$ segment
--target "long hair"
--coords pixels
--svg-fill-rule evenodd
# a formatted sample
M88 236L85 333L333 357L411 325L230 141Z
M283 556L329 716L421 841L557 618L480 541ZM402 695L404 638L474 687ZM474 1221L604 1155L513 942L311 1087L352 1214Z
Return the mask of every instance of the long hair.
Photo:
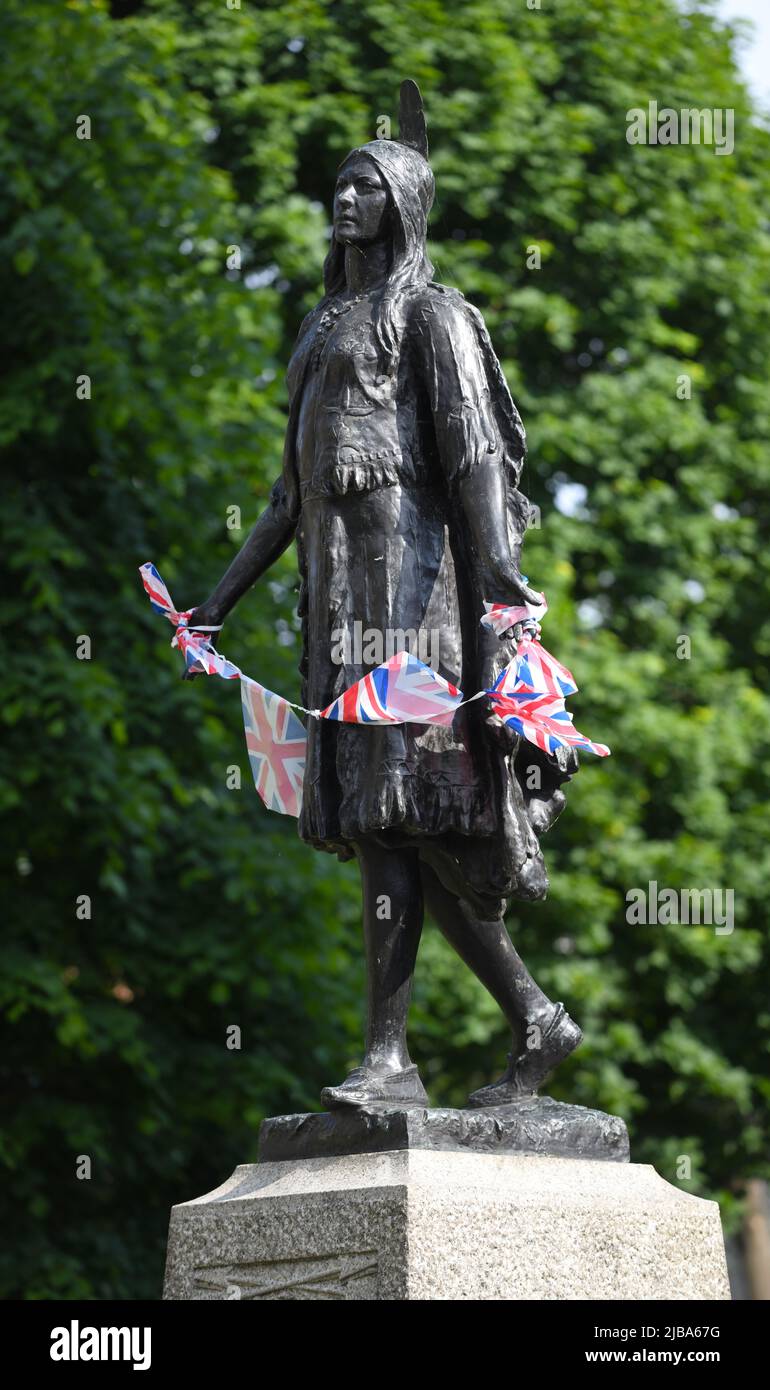
M375 162L390 196L391 230L391 262L387 280L376 301L374 321L375 337L387 371L394 371L397 364L404 323L404 306L410 292L428 283L433 276L433 267L426 254L427 218L435 192L433 175L427 160L415 150L395 140L375 140L350 152L340 168L355 154L365 155ZM331 245L324 264L325 303L345 288L345 247L332 232Z

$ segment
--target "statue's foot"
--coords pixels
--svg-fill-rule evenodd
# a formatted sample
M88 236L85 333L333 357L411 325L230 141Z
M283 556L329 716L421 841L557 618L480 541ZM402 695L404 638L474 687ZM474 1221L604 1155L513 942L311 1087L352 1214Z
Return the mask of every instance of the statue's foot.
M428 1096L420 1079L416 1065L412 1064L400 1070L380 1070L365 1066L356 1067L338 1087L324 1087L321 1093L321 1101L331 1108L349 1106L363 1108L374 1103L388 1103L408 1105L428 1105Z
M471 1108L485 1108L508 1104L534 1094L562 1061L578 1047L583 1038L583 1032L565 1010L563 1003L557 1003L552 1020L543 1034L538 1048L528 1049L516 1056L512 1053L508 1053L508 1067L499 1081L475 1091L468 1099L467 1106Z

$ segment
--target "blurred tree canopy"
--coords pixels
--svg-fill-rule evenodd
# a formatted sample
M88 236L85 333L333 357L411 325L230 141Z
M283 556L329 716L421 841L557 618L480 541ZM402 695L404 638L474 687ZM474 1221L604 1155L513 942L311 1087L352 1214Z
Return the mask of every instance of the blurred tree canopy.
M167 626L149 610L136 567L153 558L181 608L202 601L247 532L280 468L285 399L283 375L300 317L318 300L334 172L344 154L396 111L399 80L412 75L424 92L438 193L430 227L436 276L481 307L530 434L524 486L542 518L527 540L525 571L549 596L547 643L574 671L583 692L571 702L579 726L614 749L607 763L584 765L545 847L553 888L546 904L512 909L508 925L538 980L582 1021L587 1040L550 1089L554 1095L625 1115L635 1157L693 1193L720 1196L729 1226L744 1175L770 1176L770 1012L768 963L770 702L768 132L738 80L731 35L702 3L563 0L531 10L520 0L303 0L282 4L209 0L7 0L0 105L1 286L9 324L0 418L7 477L2 518L6 663L0 805L7 884L2 983L5 1120L0 1146L7 1207L0 1289L13 1297L159 1297L169 1206L208 1190L254 1154L262 1115L319 1107L318 1090L358 1059L363 988L356 870L299 843L294 821L265 812L252 788L235 691L222 681L183 683ZM500 1070L507 1038L496 1007L429 925L421 949L411 1040L434 1102L455 1104ZM290 551L229 619L223 651L289 699L298 691L294 560ZM658 106L735 109L735 148L628 144L626 112ZM734 890L736 929L627 922L626 893L655 879L660 887ZM242 1028L242 1048L227 1047L230 1026Z

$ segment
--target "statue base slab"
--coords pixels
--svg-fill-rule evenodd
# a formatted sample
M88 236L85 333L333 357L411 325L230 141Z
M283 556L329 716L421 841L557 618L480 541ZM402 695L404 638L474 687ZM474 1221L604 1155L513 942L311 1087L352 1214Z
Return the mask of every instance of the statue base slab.
M376 1301L429 1300L722 1300L730 1297L718 1206L685 1193L663 1180L651 1166L579 1158L405 1148L400 1150L239 1165L221 1188L172 1208L164 1296L167 1300L339 1300Z
M485 1109L456 1109L374 1104L365 1109L341 1108L321 1113L297 1114L267 1118L260 1127L258 1155L259 1162L278 1161L407 1150L470 1151L478 1154L522 1153L628 1162L629 1140L624 1120L603 1112L560 1102L548 1097L529 1096L509 1105Z

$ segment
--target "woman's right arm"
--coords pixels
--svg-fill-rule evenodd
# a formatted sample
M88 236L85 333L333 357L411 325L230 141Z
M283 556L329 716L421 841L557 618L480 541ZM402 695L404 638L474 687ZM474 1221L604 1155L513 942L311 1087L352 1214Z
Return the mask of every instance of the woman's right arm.
M292 515L288 506L283 481L279 478L273 486L270 502L260 516L244 544L207 600L190 614L189 625L216 626L222 624L231 610L243 595L280 556L288 546L295 535L298 517Z

